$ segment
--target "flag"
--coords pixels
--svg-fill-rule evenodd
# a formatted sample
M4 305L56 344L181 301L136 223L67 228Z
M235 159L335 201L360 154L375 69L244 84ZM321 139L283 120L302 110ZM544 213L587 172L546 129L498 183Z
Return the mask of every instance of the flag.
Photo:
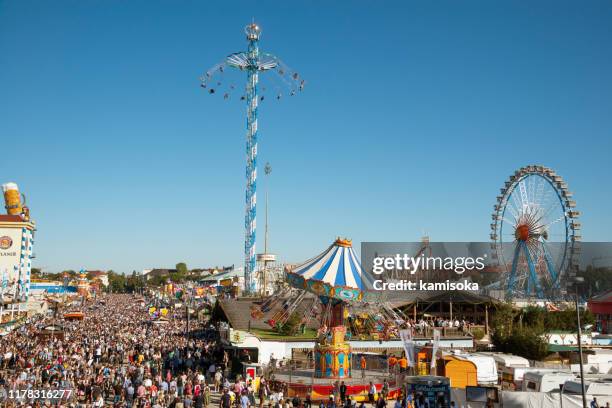
M7 288L8 284L8 272L6 268L3 270L2 279L2 288L3 290Z
M414 344L411 331L409 328L408 330L404 329L399 332L409 365L413 368L415 365L414 350Z
M432 352L431 365L429 365L433 368L436 364L436 357L437 351L439 347L441 332L440 334L440 329L434 329L433 332L433 343Z

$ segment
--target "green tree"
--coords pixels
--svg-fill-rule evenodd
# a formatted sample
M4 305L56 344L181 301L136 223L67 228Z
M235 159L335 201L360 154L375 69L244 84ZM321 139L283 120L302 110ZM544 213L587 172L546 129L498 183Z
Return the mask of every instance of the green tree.
M557 331L576 331L576 313L574 308L571 308L559 311L549 311L543 307L535 306L528 306L519 313L519 321L523 327L530 328L535 330L544 332ZM594 324L594 316L589 310L580 310L582 326Z
M576 332L576 310L571 308L560 311L548 311L545 307L533 306L528 306L522 309L514 309L510 303L505 303L497 306L492 322L492 341L498 351L516 354L529 359L540 360L548 354L548 345L545 340L544 334L551 331L563 331ZM594 316L589 310L580 311L582 327L594 324Z
M548 346L543 336L544 332L544 323L540 308L527 308L523 310L514 309L511 303L508 302L497 306L492 321L492 334L491 338L495 346L497 351L515 354L522 356L528 359L540 360L548 354Z
M529 305L525 308L521 310L520 317L521 326L526 327L542 332L545 330L546 316L546 311L543 307Z
M136 271L133 271L130 277L127 278L126 283L126 288L128 292L132 293L137 291L144 287L144 282L141 276L136 273Z
M189 271L188 270L186 263L182 262L180 262L175 265L176 272L174 272L170 273L170 279L175 282L180 282L184 280L187 276Z
M497 305L494 313L492 317L492 326L493 330L498 336L507 337L511 334L514 326L514 320L518 313L514 308L511 302L506 302Z
M579 272L579 276L583 277L585 281L582 290L584 297L589 298L598 294L612 290L612 268L608 267L594 267L590 265L583 271Z
M161 286L166 284L168 280L168 277L161 276L157 275L158 276L155 276L148 281L148 284L152 286Z
M112 270L108 272L109 285L108 290L114 293L126 293L126 280L125 275L116 273Z

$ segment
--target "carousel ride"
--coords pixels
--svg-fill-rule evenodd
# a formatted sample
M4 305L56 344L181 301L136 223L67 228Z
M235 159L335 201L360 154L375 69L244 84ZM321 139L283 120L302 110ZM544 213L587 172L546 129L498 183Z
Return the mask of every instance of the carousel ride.
M378 298L373 297L369 290L372 286L372 277L363 270L350 240L338 238L322 253L297 266L285 268L286 286L284 290L266 299L260 305L252 307L251 314L253 318L265 321L273 329L288 335L294 335L314 325L318 326L316 343L314 350L314 378L342 379L350 377L352 354L349 339L365 339L386 340L398 337L398 330L403 326L406 319L397 312L387 303Z

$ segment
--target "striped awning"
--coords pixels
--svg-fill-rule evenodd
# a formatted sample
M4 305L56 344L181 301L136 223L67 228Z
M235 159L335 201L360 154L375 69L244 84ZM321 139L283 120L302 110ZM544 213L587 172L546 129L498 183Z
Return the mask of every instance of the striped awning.
M323 253L287 271L288 282L294 286L308 290L322 296L334 297L344 300L358 300L363 296L363 292L369 288L370 277L364 273L359 260L353 250L351 241L338 239L323 252Z

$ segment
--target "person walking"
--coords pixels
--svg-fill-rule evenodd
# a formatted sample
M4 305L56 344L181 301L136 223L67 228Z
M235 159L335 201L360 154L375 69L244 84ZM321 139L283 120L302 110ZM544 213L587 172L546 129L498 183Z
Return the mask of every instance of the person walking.
M231 408L231 396L227 388L224 388L220 400L219 408Z
M242 394L240 398L240 404L241 408L249 408L250 406L250 400L247 394L246 390L243 390L241 394Z
M386 400L389 393L389 384L386 378L384 380L381 391L383 399L385 399Z
M259 404L259 408L263 408L266 400L269 394L269 392L266 380L262 377L260 381L260 383L258 391Z
M219 392L222 379L222 374L220 370L217 370L214 375L214 390L215 392Z
M364 355L362 355L360 359L360 365L362 377L363 380L365 377L366 364L367 365L366 359Z
M346 401L347 387L343 380L341 382L339 388L341 402L343 403Z
M205 408L209 408L208 407L210 403L211 395L211 390L208 384L205 384L204 388L202 392L202 404L203 404Z
M371 405L374 406L375 400L375 395L377 391L376 386L370 380L369 384L368 393L368 400Z

